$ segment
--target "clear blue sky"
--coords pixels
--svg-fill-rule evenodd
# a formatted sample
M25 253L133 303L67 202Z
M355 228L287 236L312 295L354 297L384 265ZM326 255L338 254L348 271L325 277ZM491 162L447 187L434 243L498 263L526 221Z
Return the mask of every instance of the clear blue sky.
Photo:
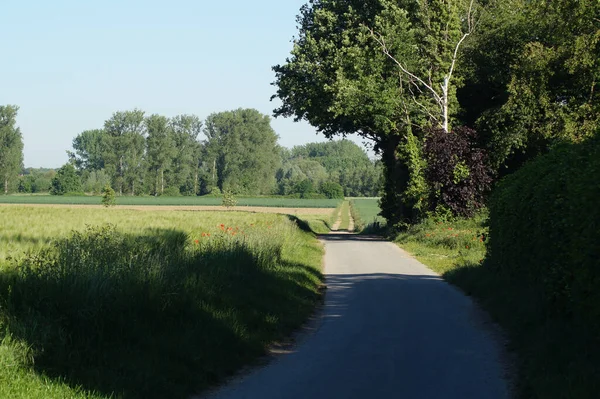
M138 108L149 114L156 113L168 116L186 113L196 114L203 119L211 113L239 108L255 108L269 116L277 104L269 100L275 89L270 83L275 79L270 66L284 62L292 47L291 40L296 33L295 17L305 0L210 1L202 0L121 0L88 1L76 0L2 0L0 34L2 45L0 104L14 104L20 107L18 122L24 137L25 167L57 167L66 162L72 139L83 130L101 127L113 112ZM273 120L272 125L280 137L280 144L288 147L313 141L325 141L307 124L279 118Z

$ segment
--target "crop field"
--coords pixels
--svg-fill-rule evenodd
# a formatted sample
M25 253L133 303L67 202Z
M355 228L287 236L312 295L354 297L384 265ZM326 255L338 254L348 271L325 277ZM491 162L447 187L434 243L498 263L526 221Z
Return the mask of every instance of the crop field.
M375 198L363 199L355 198L350 201L351 212L354 219L356 231L361 231L369 227L378 224L381 226L385 226L385 219L378 215L380 211L379 200Z
M140 205L147 206L220 206L222 202L221 197L206 196L200 197L195 196L167 197L155 197L149 196L145 197L123 196L118 196L116 200L117 205L134 206ZM276 197L242 197L236 198L238 207L273 207L296 208L336 208L341 200L335 199L307 199ZM43 195L9 195L7 196L0 196L0 203L11 204L57 204L80 205L101 205L101 196L65 196Z
M286 336L306 319L320 296L322 247L306 227L325 232L328 216L308 216L302 221L284 215L241 212L181 211L150 212L120 209L68 208L4 206L0 210L0 398L186 398L215 384L262 355L269 344Z

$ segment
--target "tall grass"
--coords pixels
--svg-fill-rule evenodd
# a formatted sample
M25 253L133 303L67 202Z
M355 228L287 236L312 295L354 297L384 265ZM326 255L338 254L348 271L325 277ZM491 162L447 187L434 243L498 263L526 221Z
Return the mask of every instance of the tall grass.
M10 362L14 367L0 371L0 397L65 397L182 398L212 385L263 354L268 344L287 335L307 317L319 295L321 248L311 234L300 231L293 222L282 216L233 213L204 215L176 212L153 215L132 211L57 210L61 219L76 224L118 219L119 223L80 229L54 240L50 246L37 243L33 238L44 240L46 235L64 227L46 226L24 233L21 246L30 248L24 255L5 257L4 269L0 275L0 337L4 337L0 349L0 364ZM47 210L35 210L38 217L52 220L58 217ZM9 381L21 379L27 391L20 390ZM9 224L8 232L2 232L5 237L15 233L18 227ZM75 211L67 219L65 211ZM55 389L43 391L45 385ZM8 220L19 219L15 214Z

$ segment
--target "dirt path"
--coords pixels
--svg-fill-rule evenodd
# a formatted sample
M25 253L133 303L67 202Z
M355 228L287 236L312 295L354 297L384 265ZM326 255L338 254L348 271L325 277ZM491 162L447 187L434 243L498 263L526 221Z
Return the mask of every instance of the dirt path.
M314 333L309 335L290 353L279 357L265 367L254 371L209 396L215 399L237 399L248 398L275 399L334 398L497 399L509 397L509 390L501 360L501 349L480 311L469 298L394 245L377 238L341 233L335 233L321 237L326 247L325 268L327 291L325 302Z

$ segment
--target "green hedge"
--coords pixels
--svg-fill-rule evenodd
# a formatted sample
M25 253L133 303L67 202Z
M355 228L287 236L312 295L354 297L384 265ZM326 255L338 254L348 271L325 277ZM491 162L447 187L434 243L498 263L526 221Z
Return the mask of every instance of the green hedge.
M561 146L529 163L517 172L501 181L490 200L490 234L488 248L488 264L511 277L530 284L532 290L539 290L541 298L549 314L564 316L595 330L600 328L600 134L597 137L581 143Z

